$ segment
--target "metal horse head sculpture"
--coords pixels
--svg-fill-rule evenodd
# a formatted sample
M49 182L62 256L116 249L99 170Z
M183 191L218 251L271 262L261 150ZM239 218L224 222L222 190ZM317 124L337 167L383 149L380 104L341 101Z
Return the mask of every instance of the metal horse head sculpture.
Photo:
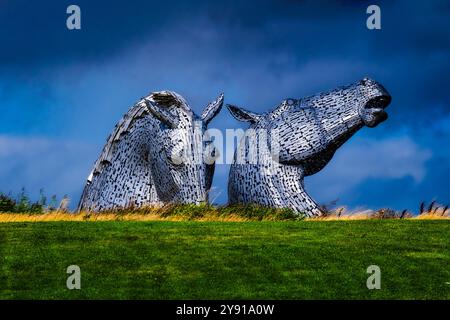
M205 108L200 117L194 113L183 97L172 91L163 91L153 93L137 102L121 119L108 139L88 179L79 204L79 210L90 210L95 211L118 208L167 203L199 203L208 201L208 192L211 186L214 170L214 148L211 142L202 138L208 124L219 112L223 104L223 93ZM204 154L211 154L209 161L204 161Z
M230 203L254 203L271 207L287 207L310 216L323 214L321 210L314 200L304 190L303 177L317 173L331 160L336 150L363 126L374 127L388 118L384 109L390 104L391 97L384 87L373 80L366 78L351 85L301 99L286 99L274 110L265 114L257 114L235 106L227 105L232 115L238 120L250 122L250 130L257 139L249 144L245 136L241 142L230 170L228 189ZM256 147L258 161L251 161ZM262 137L263 132L268 137Z

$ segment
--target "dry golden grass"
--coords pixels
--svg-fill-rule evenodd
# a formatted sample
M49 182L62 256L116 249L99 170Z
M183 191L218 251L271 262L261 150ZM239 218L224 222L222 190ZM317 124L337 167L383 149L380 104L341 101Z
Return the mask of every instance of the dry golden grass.
M184 221L188 220L203 221L243 222L248 221L253 221L254 219L241 217L237 215L221 216L207 216L190 219L183 216L170 216L164 217L157 214L138 214L134 213L119 215L111 213L99 213L101 214L83 213L52 212L35 215L37 214L6 213L0 213L0 223L9 222L31 222L66 221L136 221Z
M426 212L419 215L415 218L417 219L426 220L437 220L446 219L450 219L450 217L448 214L443 216L444 215L439 215L434 213Z
M373 219L371 220L380 219L388 219L386 218L375 217L365 213L355 213L350 215L342 215L339 217L335 215L331 215L327 216L308 219L307 220L325 221L346 220L364 220ZM450 220L450 218L447 214L447 216L434 215L436 214L423 213L425 214L401 218L407 220ZM388 218L391 219L396 219L401 220L397 217L395 218Z
M153 207L155 208L136 209L115 211L98 213L85 212L73 213L65 211L55 211L39 214L15 213L0 213L0 223L11 222L35 222L58 221L154 221L184 221L188 220L197 221L245 222L248 221L258 221L263 220L267 221L288 220L293 219L279 219L273 216L262 217L247 217L240 215L237 211L229 210L225 214L221 212L219 208L214 207L210 207L201 210L201 214L197 215L192 215L167 213L167 209L163 207ZM344 208L339 208L324 216L312 218L307 218L304 220L313 221L359 220L374 219L400 219L399 214L391 210L386 214L387 209L383 209L376 211L367 210L354 212L348 211ZM437 220L450 220L449 211L444 212L437 210L433 212L425 212L419 215L412 215L406 212L402 219Z
M409 219L432 220L446 220L450 219L450 211L448 207L440 206L436 206L432 208L432 211L425 211L418 215L414 215L409 212L405 211L401 212L397 212L390 209L369 210L357 211L348 211L346 207L341 207L334 210L323 216L311 219L312 220L322 221L325 220L354 220L377 219Z

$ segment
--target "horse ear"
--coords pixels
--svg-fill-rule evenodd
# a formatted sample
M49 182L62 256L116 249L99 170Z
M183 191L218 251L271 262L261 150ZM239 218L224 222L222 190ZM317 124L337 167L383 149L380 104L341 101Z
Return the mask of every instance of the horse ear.
M204 109L201 115L201 118L203 122L207 125L220 111L223 105L224 98L224 94L222 92L217 98L215 101L209 103Z
M261 115L257 114L236 106L227 104L226 106L234 118L235 118L240 121L243 121L253 123L257 122L260 119Z
M170 113L167 109L173 106L179 107L184 103L180 99L180 97L174 93L169 91L162 91L153 93L145 99L146 105L151 114L161 121L167 125L172 128L178 128L178 121L177 117Z

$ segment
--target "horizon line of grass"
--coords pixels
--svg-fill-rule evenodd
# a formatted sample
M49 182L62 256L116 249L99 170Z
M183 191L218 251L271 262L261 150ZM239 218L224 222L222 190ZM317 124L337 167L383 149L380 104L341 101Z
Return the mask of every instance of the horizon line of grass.
M137 208L133 207L95 212L82 211L74 212L58 210L38 213L28 212L21 213L15 212L0 212L0 222L28 222L61 221L222 221L227 222L266 221L298 221L302 220L315 221L385 219L450 219L448 212L441 213L435 210L428 212L424 211L419 215L413 215L409 213L395 211L390 209L382 209L374 211L349 212L342 208L327 212L321 217L308 217L304 214L295 212L287 208L280 209L264 207L257 205L238 205L216 206L208 204L170 204L162 206L148 206Z
M266 220L276 221L285 220L301 220L308 217L303 213L299 213L287 208L271 208L253 204L227 205L217 205L205 203L199 205L189 204L180 204L150 205L142 207L137 207L131 203L128 207L97 212L84 212L86 221L93 214L100 214L108 216L141 215L154 215L156 219L189 220L210 219L223 221L228 220L238 220L243 221ZM446 219L450 213L450 205L439 204L436 200L432 200L429 205L423 200L420 204L417 215L406 209L399 211L388 208L374 210L350 211L345 207L332 208L328 205L320 205L323 215L319 217L311 217L315 219L327 220L346 219L380 219L420 217L422 219ZM72 217L78 214L77 210L73 211L69 210L70 198L66 195L58 202L55 194L48 202L43 189L40 189L40 196L38 201L33 202L23 188L15 199L11 194L0 193L0 215L9 214L13 220L15 215L28 215L48 217L52 216L56 217L62 213L68 214Z

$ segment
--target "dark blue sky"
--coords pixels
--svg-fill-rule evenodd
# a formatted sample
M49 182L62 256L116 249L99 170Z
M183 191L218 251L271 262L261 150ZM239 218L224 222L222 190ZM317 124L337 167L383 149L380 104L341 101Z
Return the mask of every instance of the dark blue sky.
M300 97L336 87L369 76L384 84L393 96L388 121L373 129L364 128L338 151L331 163L320 173L306 180L307 189L322 204L338 199L338 203L353 208L373 208L386 207L416 209L422 200L450 203L450 94L450 1L224 1L40 1L0 0L0 191L17 193L23 186L35 197L42 186L48 194L67 195L77 202L85 180L107 137L115 124L134 102L149 92L164 89L176 90L187 99L197 113L220 92L224 91L226 101L260 112L269 110L286 97ZM226 202L227 165L219 165L217 169L212 194L218 203ZM66 27L66 7L71 4L80 5L82 14L82 30L70 32ZM382 29L371 31L366 28L366 8L370 3L381 6ZM246 127L230 116L225 108L210 125L219 129Z

